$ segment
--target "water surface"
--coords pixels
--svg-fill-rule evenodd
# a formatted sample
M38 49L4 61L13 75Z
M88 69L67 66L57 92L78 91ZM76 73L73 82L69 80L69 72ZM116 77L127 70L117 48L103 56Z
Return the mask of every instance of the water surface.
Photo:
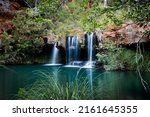
M87 78L89 81L90 88L92 94L94 91L94 99L150 99L149 90L149 88L147 84L146 86L147 90L144 90L144 88L141 82L141 80L139 76L136 72L131 71L126 72L114 71L103 71L100 69L95 69L97 68L90 69L75 67L52 66L37 65L9 65L5 66L0 66L0 99L16 99L16 95L18 92L19 88L23 88L29 86L34 83L37 79L36 75L35 74L38 70L43 71L47 71L52 73L63 82L67 80L72 81L76 78L78 77L83 78ZM150 73L142 73L142 76L145 81L149 84L150 84Z

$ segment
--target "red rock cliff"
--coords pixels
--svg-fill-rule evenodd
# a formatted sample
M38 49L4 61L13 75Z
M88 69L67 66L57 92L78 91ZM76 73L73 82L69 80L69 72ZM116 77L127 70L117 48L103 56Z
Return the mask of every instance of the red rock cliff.
M4 30L5 31L11 30L15 27L14 26L12 22L13 17L17 14L16 13L24 9L24 8L19 2L21 1L17 0L2 0L4 1L0 1L0 39L4 38L3 37Z

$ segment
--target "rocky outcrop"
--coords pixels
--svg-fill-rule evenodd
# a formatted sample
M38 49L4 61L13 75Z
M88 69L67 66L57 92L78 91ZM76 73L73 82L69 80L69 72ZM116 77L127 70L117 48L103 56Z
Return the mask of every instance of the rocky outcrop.
M124 24L120 27L115 28L113 27L109 27L107 31L105 32L104 33L104 37L107 38L108 38L118 43L119 44L127 45L128 44L132 44L140 42L148 42L150 41L150 37L149 36L145 36L144 34L145 32L150 30L150 22L145 24L144 24L141 26L137 24L133 23L126 23Z
M17 13L25 9L19 2L19 0L1 0L0 3L0 39L4 38L3 37L3 33L6 31L12 30L14 27L13 23L12 22L13 17L17 14L15 13Z

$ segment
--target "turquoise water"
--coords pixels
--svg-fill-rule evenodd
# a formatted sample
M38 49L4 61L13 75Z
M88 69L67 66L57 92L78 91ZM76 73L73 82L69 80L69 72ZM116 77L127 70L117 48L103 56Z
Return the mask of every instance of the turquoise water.
M103 71L100 69L94 69L96 68L91 69L74 67L52 66L34 65L8 65L6 66L0 66L0 99L16 99L16 95L18 92L19 88L23 88L28 86L34 83L38 79L35 74L38 70L43 71L48 71L52 73L63 82L67 80L72 81L76 78L78 77L82 78L86 78L89 80L89 84L91 87L91 92L94 91L94 99L150 99L150 95L149 94L150 90L148 85L145 84L146 88L146 91L144 88L141 82L141 80L139 76L136 72L130 71L131 72L110 71ZM145 81L149 84L150 84L150 73L142 73L142 76ZM96 89L96 91L93 90Z

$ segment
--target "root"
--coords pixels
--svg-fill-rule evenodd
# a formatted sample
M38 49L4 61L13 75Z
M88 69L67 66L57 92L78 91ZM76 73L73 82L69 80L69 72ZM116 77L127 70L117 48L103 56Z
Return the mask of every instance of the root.
M140 80L144 89L148 94L149 90L149 85L143 78L141 73L140 66L141 66L143 66L144 58L142 54L143 51L144 53L144 47L142 44L142 51L141 48L140 41L141 40L143 36L142 36L140 40L139 40L136 47L137 47L136 50L136 58L137 70ZM141 61L140 65L139 64L139 63L140 59ZM138 56L139 53L139 58Z

